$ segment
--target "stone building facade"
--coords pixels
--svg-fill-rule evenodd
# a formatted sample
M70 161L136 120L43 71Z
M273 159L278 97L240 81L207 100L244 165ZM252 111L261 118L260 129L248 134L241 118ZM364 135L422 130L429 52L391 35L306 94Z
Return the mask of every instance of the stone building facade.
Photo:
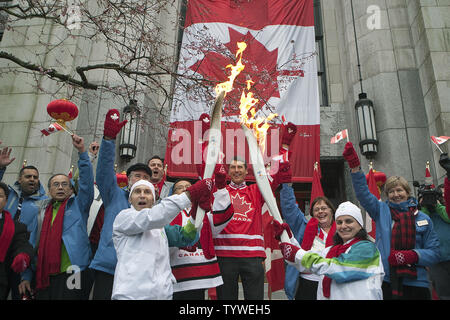
M371 160L375 169L390 175L402 175L409 181L423 181L426 161L430 162L435 184L442 182L445 173L438 164L440 152L431 143L430 136L450 135L450 2L446 0L353 0L356 33L364 91L374 104L379 153ZM348 129L351 141L357 146L359 140L354 108L360 89L352 13L350 0L315 0L318 43L320 62L322 99L321 114L321 163L324 191L336 204L346 199L354 200L348 169L341 156L345 142L331 145L329 139L341 129ZM16 160L8 169L4 179L10 183L14 181L24 159L38 167L43 181L56 172L66 172L77 159L68 135L58 133L42 139L39 130L48 125L50 119L44 108L54 97L44 92L58 85L42 76L40 90L30 83L31 74L9 73L0 77L0 138L5 146L13 147ZM107 92L86 90L79 103L80 115L70 126L88 142L101 140L104 116L111 107L122 109L128 102L114 99ZM0 45L0 51L4 49L26 59L27 55L36 55L43 50L37 34L46 34L48 41L56 41L63 30L60 26L35 24L28 20L15 25L15 32L5 29ZM137 97L138 105L145 106L148 111L143 116L148 125L141 128L136 158L131 162L144 162L153 154L164 156L167 128L152 123L152 110L168 115L170 110L157 110L162 98L155 96ZM56 52L41 57L47 66L62 64L72 70L80 63L102 61L105 49L102 43L86 40L75 41ZM113 74L107 71L95 72L96 82L115 81ZM295 185L299 200L307 199L311 185ZM159 21L172 31L173 17L161 16ZM0 70L19 67L11 62L0 59ZM119 170L125 169L129 164L117 158ZM180 35L177 31L168 33L175 43ZM368 171L369 160L361 157L364 171ZM443 144L440 149L448 153L448 146Z

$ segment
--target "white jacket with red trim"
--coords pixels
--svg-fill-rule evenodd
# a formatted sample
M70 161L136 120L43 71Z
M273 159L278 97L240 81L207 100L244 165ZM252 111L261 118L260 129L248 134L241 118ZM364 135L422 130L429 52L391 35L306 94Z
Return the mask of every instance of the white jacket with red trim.
M201 248L195 247L188 251L182 248L170 247L170 263L172 268L172 272L178 282L173 285L173 291L175 292L199 289L213 288L223 284L218 263L215 256L211 259L206 258ZM206 213L211 227L212 237L214 237L218 234L225 228L233 214L233 208L228 190L225 188L217 190L213 195L214 197L212 212ZM181 211L179 215L170 223L183 226L190 220L192 224L195 224L190 214L190 208Z

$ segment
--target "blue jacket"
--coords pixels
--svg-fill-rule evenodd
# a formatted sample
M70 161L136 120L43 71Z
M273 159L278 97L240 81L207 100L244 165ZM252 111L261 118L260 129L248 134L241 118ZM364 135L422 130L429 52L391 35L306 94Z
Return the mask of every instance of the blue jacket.
M44 202L48 198L45 192L44 188L39 181L39 188L34 194L25 197L22 203L22 207L20 216L19 221L26 225L29 233L30 231L30 236L29 241L34 247L36 243L36 233L38 221L38 216L40 209ZM22 192L20 185L17 180L12 186L8 186L10 191L7 203L4 209L11 213L14 220L16 214L19 200L21 196ZM5 170L5 169L0 170L0 181L2 180Z
M391 237L393 222L391 215L390 206L396 205L388 201L384 202L378 200L369 190L364 173L361 170L355 173L351 173L352 181L356 196L360 203L370 216L376 222L376 245L380 252L382 258L385 274L384 281L390 282L390 271L388 259L390 252ZM416 243L414 251L418 254L419 259L416 265L417 269L417 279L404 278L403 285L422 287L429 287L429 283L427 277L427 272L425 268L439 262L440 258L439 247L439 240L433 226L433 221L424 213L419 210L415 217L416 225Z
M304 233L307 223L305 216L296 203L296 200L293 188L287 184L282 184L282 188L280 192L280 203L282 214L286 222L290 227L294 237L301 245ZM287 265L285 271L285 292L289 300L294 300L299 275L299 271L292 265Z
M115 149L115 140L103 140L99 152L96 174L96 182L105 208L104 221L97 250L91 263L90 268L108 273L114 275L117 262L117 256L112 238L113 226L114 221L119 212L130 207L128 200L129 192L127 187L122 189L117 185L116 176L114 171ZM183 230L177 226L166 226L165 230L168 240L169 246L186 245L182 240L183 236ZM194 240L191 244L197 242Z
M450 220L447 214L445 206L441 204L437 204L435 210L430 213L426 208L420 209L429 216L433 222L434 231L435 230L440 242L440 249L441 261L450 261Z
M79 186L77 195L73 194L67 202L64 214L63 225L62 240L66 248L72 266L76 266L81 270L86 269L89 265L92 255L90 244L87 231L87 223L89 212L94 196L94 180L92 166L87 152L82 152L79 156L78 166L80 174L79 181ZM40 215L39 222L34 231L38 234L37 242L39 242L41 228L44 218L44 214L47 207L51 200L47 199L40 208ZM31 270L29 269L22 275L24 279L31 281ZM37 261L37 255L34 260ZM35 264L32 268L35 269Z
M103 138L99 152L96 173L96 182L105 208L104 219L97 251L91 263L90 268L108 273L113 276L117 262L117 258L112 237L113 223L117 214L122 210L129 208L128 198L129 192L121 188L117 185L116 176L114 171L115 149L115 140L104 140Z

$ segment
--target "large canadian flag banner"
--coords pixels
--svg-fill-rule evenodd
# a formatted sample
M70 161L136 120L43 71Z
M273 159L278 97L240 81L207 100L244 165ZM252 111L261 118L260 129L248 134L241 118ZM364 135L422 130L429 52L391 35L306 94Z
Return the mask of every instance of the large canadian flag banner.
M244 133L240 127L239 110L239 100L248 82L258 101L255 117L265 118L272 113L278 114L268 132L264 152L264 158L268 159L280 153L281 130L283 117L297 126L297 133L292 142L290 148L293 153L290 160L293 170L293 182L312 182L314 163L320 159L320 115L314 27L313 0L253 0L248 1L212 0L189 0L179 61L178 74L185 76L176 82L173 101L165 160L167 165L167 175L173 177L198 178L195 165L202 163L201 139L207 140L207 132L203 138L201 121L197 121L202 113L210 114L215 97L214 86L218 83L226 81L229 74L228 65L236 63L237 42L244 42L248 45L242 55L242 63L246 66L234 82L234 89L226 95L223 108L222 123L222 151L225 163L229 163L234 156L246 159L251 165ZM252 170L248 179L252 181Z

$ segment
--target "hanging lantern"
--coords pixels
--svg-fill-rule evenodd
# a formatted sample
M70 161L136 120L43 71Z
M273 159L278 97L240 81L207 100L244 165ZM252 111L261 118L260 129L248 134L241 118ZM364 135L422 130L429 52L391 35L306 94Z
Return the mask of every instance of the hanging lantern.
M65 122L74 120L78 115L78 110L77 106L73 103L65 99L59 99L51 102L47 105L47 110L48 114L60 124L64 124Z
M359 136L360 144L359 142L360 149L362 154L368 158L374 157L377 153L378 139L377 141L375 122L374 109L372 101L369 99L367 99L367 93L359 93L359 99L355 105L357 123L358 127Z
M117 183L120 188L123 188L127 186L128 184L128 178L125 171L124 171L120 173L116 173Z
M122 113L123 115L123 119L127 119L127 122L122 130L120 142L119 147L119 156L127 161L129 161L134 158L136 155L138 136L138 127L140 112L137 106L137 101L132 99L129 104L129 105L124 108Z

